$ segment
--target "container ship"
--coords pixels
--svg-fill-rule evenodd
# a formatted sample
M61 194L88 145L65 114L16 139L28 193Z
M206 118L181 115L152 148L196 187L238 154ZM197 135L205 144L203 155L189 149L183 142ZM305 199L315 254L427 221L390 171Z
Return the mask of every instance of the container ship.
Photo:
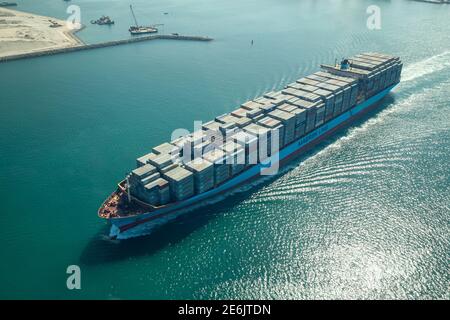
M206 123L192 133L154 147L148 154L137 158L136 168L118 183L118 188L103 202L97 214L111 223L110 238L122 239L147 234L155 227L163 224L181 214L208 203L208 199L217 198L242 185L267 173L271 169L280 167L296 156L300 155L322 140L377 106L377 102L387 95L399 82L403 65L399 57L378 53L363 53L331 65L321 64L321 70L285 86L282 90L269 92L260 97L244 103L234 111L221 115Z

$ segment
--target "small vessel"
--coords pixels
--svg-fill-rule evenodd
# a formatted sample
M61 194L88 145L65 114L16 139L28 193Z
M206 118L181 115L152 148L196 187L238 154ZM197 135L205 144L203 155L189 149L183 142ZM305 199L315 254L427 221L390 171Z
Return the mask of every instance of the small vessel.
M8 2L2 1L4 2L0 2L0 7L16 6L17 6L17 3L12 2Z
M139 25L133 10L132 5L130 5L130 9L133 16L135 22L135 26L130 26L129 31L131 34L132 35L138 35L145 34L154 33L158 32L158 29L154 26L141 26Z
M108 16L104 16L103 14L103 16L96 20L91 20L91 24L106 25L110 25L114 24L114 21Z
M245 102L235 110L217 117L192 133L154 147L150 153L136 159L136 167L119 183L117 189L103 202L97 214L111 223L110 238L125 239L147 234L150 230L168 222L180 214L207 204L214 199L269 172L273 168L281 167L292 159L303 154L315 145L379 106L379 102L399 83L403 64L399 57L378 53L369 52L356 55L333 65L321 64L321 71L305 76L277 91L268 92L261 97Z

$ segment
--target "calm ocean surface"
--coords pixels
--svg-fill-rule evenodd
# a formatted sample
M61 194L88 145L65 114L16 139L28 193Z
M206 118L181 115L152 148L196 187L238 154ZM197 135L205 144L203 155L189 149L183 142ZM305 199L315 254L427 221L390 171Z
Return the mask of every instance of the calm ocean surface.
M450 7L410 1L179 0L133 1L136 14L142 24L164 23L163 31L212 36L212 43L156 41L0 64L0 298L104 298L108 299L163 298L450 298L450 168ZM192 129L194 120L208 120L266 92L279 88L304 75L317 71L320 64L365 51L379 51L401 56L404 62L403 83L384 101L380 109L325 142L281 172L279 176L214 205L196 211L146 237L119 242L107 240L108 226L96 216L97 207L134 165L136 157L147 153L150 147L167 140L174 128ZM79 5L86 28L78 35L88 43L129 37L127 30L132 21L126 0L74 0L69 3ZM21 10L65 19L68 2L17 0ZM66 287L66 266L74 264L81 266L82 290L69 291ZM366 8L373 3L381 7L382 30L372 31L366 28ZM113 27L90 25L89 20L108 14L117 22Z

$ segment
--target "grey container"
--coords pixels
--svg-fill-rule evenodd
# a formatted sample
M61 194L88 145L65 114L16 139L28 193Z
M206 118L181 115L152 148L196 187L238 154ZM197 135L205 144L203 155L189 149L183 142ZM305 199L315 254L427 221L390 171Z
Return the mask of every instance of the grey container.
M225 124L221 124L219 127L220 132L224 135L226 136L226 135L231 133L234 132L237 127L235 123L227 123Z
M324 123L325 113L325 105L326 104L322 103L318 105L316 109L316 116L315 127L317 127L323 124Z
M325 105L325 116L323 120L328 121L333 118L335 97L333 93L327 90L323 89L319 89L315 91L315 94L321 96L323 101Z
M263 95L263 97L270 99L276 99L276 97L281 93L274 91L270 91L272 92L268 92Z
M261 161L266 159L270 152L270 131L269 129L257 124L258 123L253 123L243 128L244 131L258 138L258 161L261 162Z
M190 146L193 146L199 144L204 141L205 141L206 135L205 131L203 130L198 130L194 132L186 137L186 141L192 145Z
M375 80L375 74L370 74L372 75L368 75L366 79L366 94L369 96L371 96L374 90Z
M226 138L227 136L223 134L222 134L221 130L215 131L208 130L204 130L205 136L203 143L207 144L202 146L206 147L209 145L221 145ZM194 150L200 148L200 144L196 146L195 145Z
M359 92L359 87L357 83L351 85L350 105L352 107L356 105L357 101L358 94Z
M259 108L255 109L253 109L248 111L246 115L247 117L252 119L255 118L260 115L263 114L263 110Z
M213 131L219 131L219 129L220 123L219 123L215 121L210 121L202 125L202 129L208 131L208 130Z
M177 166L178 168L179 164L174 163L165 167L160 170L162 174L163 173L164 173L176 168Z
M241 132L236 133L233 139L235 142L239 144L244 148L245 152L245 161L247 165L256 164L258 159L258 138L255 136L251 134L244 131L239 131Z
M170 200L170 189L168 181L162 178L159 178L145 185L146 199L148 203L155 205L162 205L167 204Z
M145 185L159 178L160 178L160 173L156 172L146 177L141 179L140 182L143 185Z
M306 126L305 133L307 133L311 131L315 127L315 123L317 107L320 103L313 103L300 99L298 99L294 101L291 101L291 103L298 107L303 109L306 110L307 115L306 118Z
M262 106L261 109L265 115L266 114L268 113L276 108L276 105L274 104L266 104Z
M317 87L312 85L300 83L298 82L293 82L295 83L291 83L284 87L287 88L291 88L299 90L301 90L309 92L313 92Z
M163 169L163 168L173 164L172 156L169 154L160 154L153 158L148 160L150 164L151 164L154 166L159 170Z
M351 62L356 64L359 63L366 65L368 65L372 67L372 69L374 69L381 65L383 63L373 61L373 60L362 57L355 56L351 58Z
M187 163L185 166L186 169L194 173L194 189L196 194L202 193L214 187L214 167L212 163L204 159L200 159Z
M339 91L341 91L341 89L340 87L335 85L328 82L325 82L318 84L318 87L324 89L333 93L334 94Z
M387 83L388 71L389 70L388 68L384 68L381 72L382 73L380 81L381 85L380 83L380 89L385 89L387 87Z
M313 74L308 76L305 78L313 80L320 82L324 82L328 79L324 77L323 77Z
M272 103L277 106L282 104L289 100L292 96L285 94L280 91L276 92L270 92L264 95L264 97L272 99Z
M284 128L284 145L286 145L292 142L295 138L296 115L279 109L277 109L269 113L269 116L280 121L283 124Z
M246 117L247 113L249 110L243 108L239 108L231 112L231 116L232 115L239 118Z
M187 162L193 159L194 155L194 146L202 141L206 136L206 131L202 130L201 131L197 131L193 134L172 141L172 144L176 145L179 149L178 156L172 155L172 162L178 162L180 161ZM216 134L218 133L215 131L207 131Z
M139 194L140 196L140 191L142 191L142 180L146 179L146 178L151 176L156 173L157 173L157 169L153 166L149 164L146 164L142 166L137 168L132 171L129 177L130 190L132 194L138 196L140 199Z
M300 98L307 101L315 103L319 101L320 101L320 97L316 95L313 93L305 91L292 88L288 88L281 91L284 93L290 95L294 97Z
M254 100L254 101L260 104L261 104L261 106L260 108L265 112L271 111L271 110L275 108L275 104L273 103L272 99L271 99L264 97L260 97Z
M374 76L373 79L374 85L372 90L374 91L372 92L377 92L381 89L380 82L382 74L381 71L376 71L378 72L374 72Z
M240 118L236 123L236 125L238 128L242 128L248 125L252 122L252 119L245 117Z
M316 86L323 81L319 81L315 80L306 78L302 78L295 81L298 83L307 85Z
M131 178L133 178L137 180L141 180L146 177L149 176L154 173L158 171L156 169L153 165L149 164L145 164L145 165L139 167L131 171Z
M309 115L308 116L305 126L305 133L308 133L312 131L315 127L316 113Z
M235 141L230 141L222 146L222 150L226 155L226 163L229 167L229 171L231 176L233 176L245 169L246 164L245 159L245 151L243 147Z
M295 128L295 139L298 139L305 134L306 124L306 122L302 122L304 123L297 124Z
M258 121L258 124L267 128L271 130L271 137L272 141L270 142L273 142L273 135L277 132L279 138L278 145L278 149L279 149L283 148L285 144L284 142L285 130L284 126L281 121L278 120L269 116L267 116L262 119ZM271 151L279 151L277 150L273 150L274 147L272 143L271 144L272 149L270 150L270 154L274 153Z
M239 117L237 117L231 114L225 114L215 118L216 121L223 124L227 124L230 123L235 124Z
M351 91L351 86L348 86L343 89L343 99L342 110L345 111L349 109L351 105L350 103Z
M159 201L160 197L159 196L159 192L158 188L155 188L153 187L149 189L145 185L142 190L137 197L141 200L147 203L155 206L159 205Z
M194 154L193 159L201 158L203 154L208 152L211 150L212 150L217 147L217 144L214 142L210 140L206 141L205 141L198 145L194 146L193 151L194 149ZM220 145L224 142L221 140L217 140L218 144ZM189 162L190 161L185 161L185 163Z
M193 173L186 169L178 166L178 167L166 172L162 174L165 179L169 182L170 188L171 196L173 200L178 201L184 200L190 197L194 194L194 184Z
M230 154L228 159L231 159L230 163L226 163L229 167L230 177L234 176L238 174L244 170L246 166L245 159L245 153L244 149L240 149Z
M403 65L401 63L397 63L394 65L394 69L392 79L393 77L391 85L399 81L400 80L400 76L401 70Z
M391 66L389 65L385 65L381 68L382 78L381 83L382 89L386 88L387 87L390 74L390 70Z
M262 113L258 115L251 119L252 123L257 123L258 121L266 116L266 114Z
M376 66L366 62L362 62L355 59L351 59L350 62L351 60L350 64L352 68L356 68L364 70L371 71L375 69L376 67Z
M226 163L227 159L227 155L223 151L219 149L215 149L215 150L208 152L202 158L213 164L214 168L214 185L216 186L222 183L229 178L230 174L230 168Z
M279 105L278 109L291 113L291 114L295 115L295 120L297 125L298 124L304 122L306 119L306 110L300 108L292 104L284 104L280 106Z
M328 79L333 79L348 83L349 85L356 84L357 82L357 80L353 78L349 77L335 75L328 72L322 71L321 71L314 73L320 76L322 76Z
M226 153L227 154L232 153L239 149L240 149L244 148L239 144L234 141L227 141L226 143L221 146L220 145L220 149Z
M149 153L136 159L136 166L139 167L143 166L149 162L149 160L154 159L157 155L153 153Z
M178 148L174 145L170 143L166 142L162 144L153 148L152 151L154 153L157 155L163 154L171 154L178 151Z
M387 78L388 85L392 85L395 81L395 76L398 64L398 62L392 62L391 64L390 62L388 69L389 67L389 73L388 80Z
M170 188L168 182L167 183L167 187L161 188L160 189L160 204L163 205L167 204L171 201ZM166 181L165 179L164 181Z
M393 84L394 80L395 67L394 64L390 64L387 68L386 75L386 81L385 83L386 87L392 84Z
M244 103L240 106L243 108L247 110L252 110L259 109L261 106L262 105L254 101L248 101Z
M335 117L342 113L343 101L343 91L341 90L337 92L335 92L335 100L333 117Z
M305 91L309 92L313 92L319 88L316 86L305 84L295 83L297 84L292 85L288 85L288 87Z
M345 88L350 86L347 82L335 79L330 79L326 81L326 83L331 84L340 88L341 89Z

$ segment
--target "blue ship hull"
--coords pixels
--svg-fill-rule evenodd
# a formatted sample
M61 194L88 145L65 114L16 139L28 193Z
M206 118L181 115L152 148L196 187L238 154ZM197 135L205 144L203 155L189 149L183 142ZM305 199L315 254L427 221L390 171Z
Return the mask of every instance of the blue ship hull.
M267 170L267 165L261 164L256 164L229 180L215 188L208 191L172 205L150 212L128 217L110 218L111 225L110 237L121 239L140 236L147 234L155 227L166 223L181 214L196 208L199 206L208 204L205 200L217 197L225 192L232 190L246 182L260 176L262 171ZM375 104L386 96L396 85L396 83L359 104L349 109L345 112L302 137L280 150L277 157L273 157L273 161L279 160L280 166L295 156L310 148L326 137L330 135L343 126L350 123L371 109Z

